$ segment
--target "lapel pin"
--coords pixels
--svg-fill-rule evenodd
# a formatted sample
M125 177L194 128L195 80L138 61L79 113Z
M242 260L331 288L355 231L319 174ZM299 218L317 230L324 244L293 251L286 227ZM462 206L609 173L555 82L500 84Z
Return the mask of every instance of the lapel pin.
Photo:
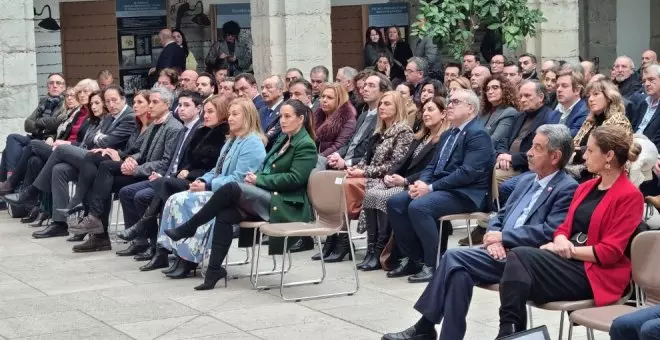
M551 192L553 188L552 187L548 187L547 191L550 192Z

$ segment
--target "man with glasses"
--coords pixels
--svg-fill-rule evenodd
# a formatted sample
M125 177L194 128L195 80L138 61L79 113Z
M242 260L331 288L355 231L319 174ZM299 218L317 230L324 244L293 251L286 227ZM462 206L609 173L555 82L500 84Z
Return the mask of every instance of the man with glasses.
M48 95L40 100L36 109L26 119L24 123L24 128L28 135L13 133L7 136L5 149L2 153L0 164L0 181L6 181L9 175L14 170L23 150L32 139L44 140L48 135L56 135L58 126L67 119L66 112L62 95L65 89L65 81L62 73L53 73L48 76L47 81Z
M319 65L312 68L310 72L310 81L312 85L313 97L313 105L312 110L315 112L319 105L319 100L323 86L329 81L329 70L325 66Z
M420 105L420 98L421 94L422 86L425 80L425 75L428 65L427 61L420 57L414 57L410 58L405 70L406 81L414 86L414 93L411 93L414 102L418 105Z
M433 274L438 256L438 244L441 243L441 251L446 248L451 226L450 222L443 225L443 236L439 235L436 222L441 216L479 211L487 206L490 177L495 161L495 155L490 136L476 117L480 109L480 99L473 91L460 89L452 92L446 112L447 118L451 123L452 128L441 135L435 156L422 173L419 180L409 184L408 190L392 196L387 203L387 211L398 249L408 259L403 259L398 267L387 273L387 277L398 277L411 275L407 280L412 283L429 282Z
M239 97L243 97L252 100L255 105L258 111L259 110L266 105L261 95L260 95L256 79L253 74L247 73L242 73L237 75L235 79L234 86L235 91Z
M498 75L502 73L503 71L505 60L504 56L500 54L499 54L492 56L490 63L490 71L492 75Z

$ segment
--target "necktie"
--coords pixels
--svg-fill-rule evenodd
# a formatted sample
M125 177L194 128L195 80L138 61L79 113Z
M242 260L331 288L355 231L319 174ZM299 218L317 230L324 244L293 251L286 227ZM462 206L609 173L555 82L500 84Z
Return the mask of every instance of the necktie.
M172 173L175 177L178 171L178 165L181 157L181 153L185 144L186 134L188 130L188 128L184 126L183 130L182 128L182 134L183 132L181 143L179 147L175 156L174 161L172 168Z
M457 137L460 130L457 128L453 128L451 131L449 136L444 144L439 157L436 167L437 170L443 170L447 163Z
M538 181L534 181L532 186L521 199L511 213L507 219L505 223L504 228L515 228L518 226L523 224L526 217L531 209L530 204L534 195L541 187ZM523 217L522 221L517 221Z

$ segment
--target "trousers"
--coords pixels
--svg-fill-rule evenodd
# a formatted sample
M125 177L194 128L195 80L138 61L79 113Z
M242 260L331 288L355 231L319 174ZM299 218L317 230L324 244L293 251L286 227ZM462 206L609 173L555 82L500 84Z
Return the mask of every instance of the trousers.
M631 313L621 316L614 320L611 326L609 334L612 340L660 340L660 305L641 309Z
M32 139L32 137L26 135L16 134L11 134L7 136L5 149L2 153L2 156L0 162L0 181L6 181L9 172L13 172L20 157L24 149Z

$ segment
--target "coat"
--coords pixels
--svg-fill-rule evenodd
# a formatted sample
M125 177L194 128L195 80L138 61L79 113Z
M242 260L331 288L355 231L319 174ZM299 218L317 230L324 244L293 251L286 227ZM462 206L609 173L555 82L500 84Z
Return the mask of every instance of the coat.
M390 79L398 78L399 79L405 80L405 75L404 71L407 64L408 59L413 58L413 53L408 43L400 39L396 44L394 49L392 49L392 45L388 42L388 48L393 57L391 69L390 74Z
M156 131L148 150L147 148L149 139L154 132L155 125L151 124L145 132L145 137L139 152L130 156L138 162L134 177L147 177L153 172L164 173L169 166L169 159L164 155L171 154L175 146L178 132L184 127L170 112L168 117L160 129Z
M431 37L423 37L418 40L415 46L414 55L422 58L426 60L428 64L428 69L427 74L436 73L434 74L439 74L443 71L442 54L440 50Z
M496 145L508 137L515 121L520 114L514 107L497 107L494 112L487 114L479 115L479 119L483 124L485 129L490 136L494 146Z
M37 108L24 120L24 128L26 132L39 139L46 139L47 137L51 137L55 138L57 134L57 129L68 117L63 97L59 96L57 97L47 97L40 99Z
M615 82L619 89L620 94L624 97L630 99L634 94L639 93L642 89L642 84L637 74L633 73L631 76L621 82Z
M219 154L225 143L229 130L228 122L224 122L214 128L200 127L191 138L186 152L178 169L190 171L186 179L193 181L214 167Z
M414 152L423 140L415 138L411 143L407 153L404 157L394 164L393 164L387 174L390 175L397 174L407 179L408 183L413 183L418 180L422 172L428 165L434 156L438 143L439 142L434 143L430 141L425 145L416 157L413 157Z
M213 71L221 64L226 63L229 67L229 76L234 76L243 73L252 73L252 39L248 32L243 29L235 43L234 53L231 53L225 40L216 41L211 47L205 59L205 63L207 67L207 71ZM232 55L236 57L236 62L228 62L227 59L222 60L217 57L223 53L228 56Z
M644 207L644 200L642 194L627 178L627 174L623 172L608 191L593 211L588 228L586 246L592 246L598 263L584 262L585 271L592 289L596 306L602 306L611 304L620 299L630 282L631 274L631 261L624 253L632 235L642 220ZM577 208L591 191L600 183L600 177L581 184L577 189L570 205L566 219L558 228L554 234L555 238L561 234L570 240L572 234L572 229L575 212Z
M382 132L374 134L371 136L365 157L354 167L364 170L364 177L369 178L380 179L386 175L394 164L400 161L405 157L414 138L412 130L405 120L394 124Z
M186 70L186 59L185 50L180 46L176 44L176 42L172 41L163 48L161 53L158 59L155 64L156 74L162 70L166 68L171 68L175 69L179 72Z
M521 137L522 141L520 147L520 152L512 154L512 165L514 170L523 172L528 170L527 151L531 149L533 139L536 133L536 129L547 122L552 113L551 109L545 106L541 106L536 112L536 116L532 123L532 127L527 135L523 136L519 136L525 120L528 113L523 113L518 116L514 122L509 134L507 138L501 139L495 149L498 154L504 153L508 154L511 147L516 138Z
M316 110L314 121L315 125L316 143L320 154L325 157L335 152L341 147L347 143L355 130L356 124L356 110L350 102L346 102L334 112L328 115L320 108Z
M644 135L656 145L656 147L660 149L660 105L658 105L653 114L650 120L642 132ZM644 100L637 110L629 115L627 112L627 116L629 117L633 132L637 132L638 128L641 123L648 108L648 104L646 100Z
M564 123L570 130L572 137L576 136L584 122L588 114L588 110L585 99L580 99L573 107L570 113L566 119ZM558 110L554 110L551 116L548 120L547 124L557 124L560 122L562 113Z
M106 148L121 149L125 147L129 138L133 134L136 129L136 119L132 109L127 104L116 119L109 115L106 115L100 123L100 135L95 140L96 146L100 148Z
M371 43L367 43L364 47L364 57L363 55L364 68L369 67L374 67L379 58L381 53L391 53L387 49L378 47L376 44Z
M354 155L352 159L345 159L346 162L350 161L350 164L354 165L359 163L365 155L367 151L367 146L371 136L373 133L377 120L377 116L371 117L368 121L366 120L368 107L359 117L358 116L355 132L351 137L348 142L343 145L337 152L342 158L345 158L349 147L354 138L359 138L355 136L363 124L367 124L366 129L364 134L360 136L354 151Z

